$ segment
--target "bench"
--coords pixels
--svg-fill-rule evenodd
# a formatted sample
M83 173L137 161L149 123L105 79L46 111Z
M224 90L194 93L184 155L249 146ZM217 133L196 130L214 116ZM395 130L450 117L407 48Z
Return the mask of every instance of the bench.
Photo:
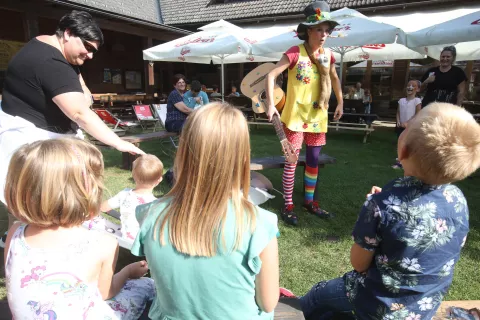
M301 310L301 307L298 299L281 298L278 303L275 309L274 320L303 320L305 319ZM440 306L432 320L442 320L447 319L446 309L451 306L463 308L469 310L475 308L480 309L480 300L470 301L443 301Z
M274 316L274 320L305 320L303 313L301 309L300 301L298 299L284 298L280 298L280 299L275 309Z
M121 137L121 139L129 142L133 144L138 147L141 142L165 139L173 137L178 136L178 133L163 131L158 131L156 132L152 132L133 135L125 136ZM137 155L132 155L127 152L122 152L122 168L127 170L131 170L133 162L136 159ZM95 140L94 144L101 146L105 146L105 145Z
M254 171L258 171L262 170L269 169L283 168L285 164L285 158L282 156L268 156L270 157L255 158L251 159L250 166L250 170ZM323 168L327 164L335 164L337 159L332 157L325 154L320 154L318 161L318 169ZM297 163L297 166L303 166L303 177L305 173L305 164L306 166L305 156L301 155ZM320 192L318 184L317 185L314 192L314 198L317 199L319 198ZM304 184L304 179L302 179L302 183ZM320 171L317 173L320 174ZM304 191L304 185L303 188Z
M436 315L431 319L434 320L442 320L447 319L446 309L451 306L463 308L469 310L475 308L480 309L480 300L471 300L469 301L443 301L438 309Z
M122 136L121 139L129 142L133 144L138 147L140 143L148 141L165 139L173 137L178 136L178 133L173 132L161 131L154 132L144 133L134 135ZM122 152L122 169L131 170L133 162L136 159L137 155L132 155L127 152ZM91 142L98 146L103 147L109 147L98 140L92 140Z
M373 122L379 118L376 114L354 113L344 113L340 121L333 121L334 112L329 112L329 128L335 129L336 131L341 130L348 130L361 131L365 132L363 140L363 143L366 143L369 136L375 130L372 126Z
M330 122L329 126L328 127L332 129L335 129L335 131L342 130L346 130L363 131L365 132L363 140L363 143L366 143L368 138L370 135L374 130L374 128L372 128L371 124L363 123L359 123L337 122Z

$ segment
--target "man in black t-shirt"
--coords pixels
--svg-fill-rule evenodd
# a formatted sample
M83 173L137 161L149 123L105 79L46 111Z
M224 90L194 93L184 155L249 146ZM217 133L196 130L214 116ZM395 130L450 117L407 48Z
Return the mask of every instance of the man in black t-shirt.
M460 106L462 104L465 92L465 82L467 78L463 70L458 67L452 65L456 57L456 51L455 47L451 46L443 49L440 56L440 65L434 68L430 68L421 79L422 83L421 89L426 89L425 95L422 101L422 108L435 101L456 104Z

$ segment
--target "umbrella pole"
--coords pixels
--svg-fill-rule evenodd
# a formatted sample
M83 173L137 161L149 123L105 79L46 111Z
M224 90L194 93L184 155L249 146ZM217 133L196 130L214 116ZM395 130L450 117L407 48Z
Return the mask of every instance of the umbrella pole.
M224 55L222 55L221 58L221 80L222 96L222 102L224 102L224 97L225 93L224 88Z
M340 79L340 83L342 84L343 76L343 66L344 68L343 64L344 56L345 53L343 49L340 53L341 54L340 67L340 76L339 74Z

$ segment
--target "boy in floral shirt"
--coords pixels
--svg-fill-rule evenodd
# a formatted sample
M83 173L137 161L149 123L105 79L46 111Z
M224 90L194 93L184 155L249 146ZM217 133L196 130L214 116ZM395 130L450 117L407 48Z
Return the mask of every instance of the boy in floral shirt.
M444 103L433 103L419 112L399 138L398 145L398 157L404 168L405 176L390 182L382 188L374 187L364 203L353 231L354 244L351 249L350 259L354 270L340 278L316 284L301 300L302 308L307 319L318 319L330 312L343 312L352 314L358 319L396 319L409 320L432 319L452 281L454 265L458 260L469 230L469 215L466 200L460 189L450 183L464 179L480 167L480 126L468 112L459 107Z

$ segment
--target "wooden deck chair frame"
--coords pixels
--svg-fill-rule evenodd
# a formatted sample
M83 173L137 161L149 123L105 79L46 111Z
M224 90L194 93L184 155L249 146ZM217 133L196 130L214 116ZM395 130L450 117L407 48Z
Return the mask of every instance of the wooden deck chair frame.
M152 104L152 106L158 119L161 126L166 130L165 124L167 111L167 104ZM170 137L171 142L175 148L178 148L178 137Z
M127 130L130 128L138 126L140 124L128 121L123 121L112 114L109 110L105 109L93 109L96 114L100 117L100 119L106 123L114 126L113 131L118 130L117 128L119 127L125 130Z
M150 106L151 105L138 104L132 106L134 112L138 120L140 125L144 130L147 129L150 124L153 124L153 131L155 132L157 126L159 122L160 121L158 117L155 117Z

